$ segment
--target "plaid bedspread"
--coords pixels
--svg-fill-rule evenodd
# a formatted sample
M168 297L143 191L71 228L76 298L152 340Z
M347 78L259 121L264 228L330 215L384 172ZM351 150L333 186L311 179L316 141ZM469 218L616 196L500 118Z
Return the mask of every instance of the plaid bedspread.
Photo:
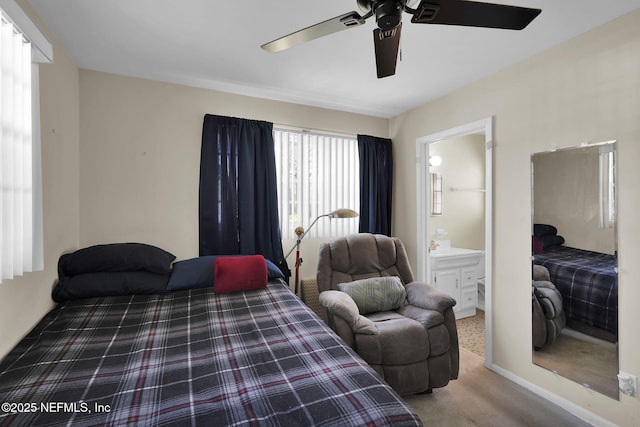
M544 253L536 254L534 258L534 263L547 267L552 281L563 296L563 308L568 319L602 329L617 335L618 300L617 267L615 256L568 247L561 246L547 249Z
M304 426L387 426L422 425L417 417L394 391L282 283L276 283L264 290L223 295L214 294L210 289L184 291L162 295L98 298L73 301L54 308L0 364L0 425L71 425L75 426L110 425Z

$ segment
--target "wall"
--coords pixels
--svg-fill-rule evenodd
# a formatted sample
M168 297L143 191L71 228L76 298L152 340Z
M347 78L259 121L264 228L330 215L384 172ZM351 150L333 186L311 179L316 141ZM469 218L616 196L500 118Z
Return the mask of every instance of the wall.
M80 70L81 113L80 182L80 226L81 246L107 242L136 241L157 245L184 259L198 255L198 194L199 162L203 116L207 113L269 121L279 124L351 134L364 133L384 137L388 136L388 123L385 119L255 98L86 70ZM302 248L304 277L315 277L318 241L305 240ZM294 244L294 240L284 241L284 253ZM292 267L296 257L293 253L288 260Z
M430 144L429 151L430 156L437 155L443 158L441 166L431 166L430 171L434 173L441 173L443 180L443 215L430 217L429 232L430 238L436 239L435 233L437 229L444 229L449 234L444 238L451 240L451 246L456 247L481 250L485 250L485 193L475 191L454 191L451 187L459 189L483 189L485 178L485 140L484 135L472 135L474 134Z
M621 370L640 376L640 342L637 338L636 327L640 320L636 302L640 300L640 287L636 283L640 273L639 257L640 223L636 214L640 209L640 193L637 189L640 171L635 164L640 155L640 54L640 11L636 11L606 25L430 103L393 118L390 123L390 136L395 143L394 233L404 240L415 268L416 236L416 200L416 138L428 135L488 117L494 117L494 221L493 362L499 368L536 387L543 388L601 418L622 426L640 425L640 399L623 396L616 402L579 385L531 364L530 248L531 198L530 153L572 146L588 141L602 141L614 139L618 140L619 216L619 292L620 334L619 357Z
M40 65L40 90L42 141L42 162L44 229L44 257L45 269L0 283L0 359L4 356L35 324L52 306L51 289L57 276L57 260L61 253L77 247L79 239L78 221L79 193L79 115L78 70L57 41L39 19L26 0L18 0L19 4L52 44L54 49L54 64Z

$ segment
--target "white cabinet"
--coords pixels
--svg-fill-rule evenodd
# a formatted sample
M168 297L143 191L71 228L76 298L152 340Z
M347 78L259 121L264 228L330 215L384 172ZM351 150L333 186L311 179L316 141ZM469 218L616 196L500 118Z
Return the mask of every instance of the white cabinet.
M457 302L454 312L457 319L476 315L477 297L477 287L478 271L477 267L482 255L481 251L453 248L441 250L435 250L430 253L431 275L431 284L452 296Z
M460 269L453 269L451 270L443 270L433 271L432 276L432 284L439 289L455 298L457 302L458 302L454 308L454 312L459 311L460 279Z
M476 268L470 267L460 269L461 275L461 281L460 298L457 305L460 306L458 318L473 316L476 314L476 309L478 301L477 286L477 272Z

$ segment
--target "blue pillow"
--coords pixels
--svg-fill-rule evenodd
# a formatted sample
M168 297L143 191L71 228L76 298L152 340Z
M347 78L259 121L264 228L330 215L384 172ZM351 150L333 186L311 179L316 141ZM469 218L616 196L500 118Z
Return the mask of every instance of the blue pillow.
M277 279L278 278L285 279L285 276L277 265L265 258L266 264L267 265L268 277L269 280Z
M175 291L179 290L200 288L207 287L213 287L214 277L214 262L217 256L204 256L185 260L174 263L167 287L167 291Z
M174 263L167 287L167 291L174 291L207 287L214 285L214 260L220 256L215 255L213 256L203 256L185 260ZM275 264L270 261L265 259L267 267L268 279L285 278L281 271Z

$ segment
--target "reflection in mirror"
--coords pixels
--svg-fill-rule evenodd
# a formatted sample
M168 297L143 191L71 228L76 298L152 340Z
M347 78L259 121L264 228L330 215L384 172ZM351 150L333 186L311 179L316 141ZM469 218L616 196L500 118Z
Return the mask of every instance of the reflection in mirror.
M532 155L532 202L533 206L532 247L533 256L532 295L532 320L533 362L558 374L615 399L619 399L617 378L618 368L618 302L616 212L616 176L615 141L600 143Z
M442 175L439 173L431 173L431 190L432 194L431 201L431 216L442 216L443 212L442 199L443 190L442 183Z

